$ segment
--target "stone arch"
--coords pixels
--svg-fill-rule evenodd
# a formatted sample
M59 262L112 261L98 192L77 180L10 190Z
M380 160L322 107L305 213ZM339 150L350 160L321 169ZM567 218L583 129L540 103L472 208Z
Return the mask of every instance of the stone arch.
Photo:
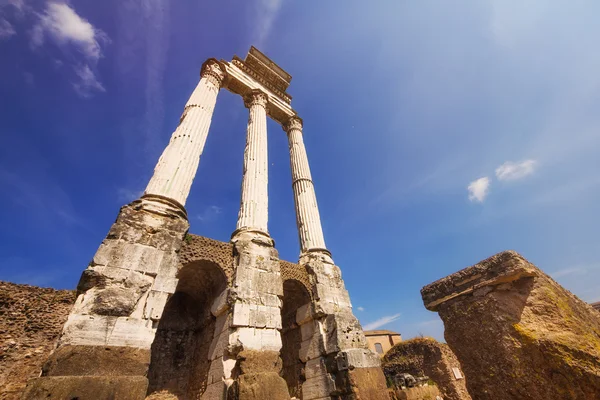
M209 366L208 354L215 330L215 318L211 312L211 306L217 296L227 287L228 281L227 276L219 264L208 260L196 260L186 264L179 269L177 276L179 281L175 292L168 300L157 328L156 335L151 350L151 361L148 375L149 383L148 393L167 391L180 399L197 398L205 391L207 385Z
M302 384L305 380L304 371L305 364L300 358L300 351L302 340L302 335L300 327L296 320L296 313L299 308L310 303L311 297L306 285L301 281L294 279L288 279L283 281L283 286L282 323L282 344L281 357L283 364L283 377L286 381L288 388L291 397L302 398Z

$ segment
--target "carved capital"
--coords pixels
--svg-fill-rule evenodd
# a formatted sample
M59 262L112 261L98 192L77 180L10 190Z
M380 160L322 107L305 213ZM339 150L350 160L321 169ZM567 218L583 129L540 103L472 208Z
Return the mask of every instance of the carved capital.
M215 85L220 88L226 76L225 70L217 60L213 58L210 58L203 64L201 70L200 74L201 78L206 78Z
M248 109L254 105L259 105L266 109L268 102L268 95L260 90L254 89L244 97L244 104Z
M283 126L284 131L288 132L288 134L291 130L296 129L302 131L303 124L303 120L299 117L297 116L293 116L288 119L288 120Z

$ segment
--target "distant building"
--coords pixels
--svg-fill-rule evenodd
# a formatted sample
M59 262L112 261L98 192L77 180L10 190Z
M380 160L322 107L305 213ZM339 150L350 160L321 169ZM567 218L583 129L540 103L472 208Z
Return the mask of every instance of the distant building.
M599 311L600 311L600 302L594 302L596 303L591 303L591 306L595 309Z
M377 353L382 356L390 349L396 344L402 341L401 334L392 331L386 330L372 330L370 331L366 331L364 332L368 342L369 348Z

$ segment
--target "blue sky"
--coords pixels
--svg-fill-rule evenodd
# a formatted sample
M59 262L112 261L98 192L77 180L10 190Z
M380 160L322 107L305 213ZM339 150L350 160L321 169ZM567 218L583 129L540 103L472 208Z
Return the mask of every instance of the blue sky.
M421 333L442 339L442 325L436 315L423 309L420 287L505 249L517 250L585 301L600 301L600 257L598 243L600 220L600 51L599 2L591 0L566 2L493 0L449 1L359 1L295 2L287 0L228 1L216 2L149 0L47 2L28 0L0 0L0 225L0 279L60 288L72 288L116 217L119 207L142 192L197 80L200 65L208 57L231 59L234 53L243 57L252 43L292 74L292 104L304 121L305 139L328 245L341 269L357 315L364 326L396 330L408 338ZM223 90L219 96L211 130L187 206L193 233L228 241L237 217L247 114L241 99ZM282 258L297 261L298 248L286 136L277 124L269 122L270 230Z

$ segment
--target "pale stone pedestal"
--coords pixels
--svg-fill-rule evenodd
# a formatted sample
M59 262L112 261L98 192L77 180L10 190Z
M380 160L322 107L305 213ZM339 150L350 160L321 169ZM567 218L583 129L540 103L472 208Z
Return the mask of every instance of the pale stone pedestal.
M297 313L297 323L301 326L302 338L300 357L306 364L306 380L302 385L303 400L338 398L343 399L379 400L388 398L388 392L379 357L370 350L360 324L352 312L349 296L342 281L340 270L325 251L307 252L301 256L299 264L307 269L315 301L309 306L300 308Z
M157 325L169 295L174 292L177 285L177 253L189 228L184 208L173 201L157 196L146 196L121 208L119 215L88 267L83 273L78 286L78 297L60 336L58 346L44 366L41 377L29 383L24 399L56 399L71 398L100 400L105 399L144 399L148 385L147 374L150 361L150 351Z

